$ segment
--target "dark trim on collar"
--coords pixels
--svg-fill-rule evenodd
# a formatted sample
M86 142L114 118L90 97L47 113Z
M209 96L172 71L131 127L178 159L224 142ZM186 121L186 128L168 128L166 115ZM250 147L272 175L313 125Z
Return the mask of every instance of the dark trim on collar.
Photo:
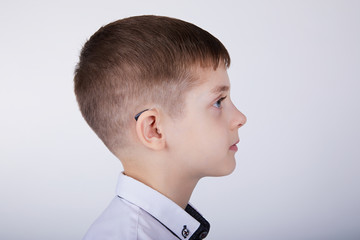
M186 212L188 213L197 220L200 224L200 225L196 231L191 236L189 240L200 240L205 238L208 234L210 229L210 225L208 221L198 212L189 204L188 204L185 209Z

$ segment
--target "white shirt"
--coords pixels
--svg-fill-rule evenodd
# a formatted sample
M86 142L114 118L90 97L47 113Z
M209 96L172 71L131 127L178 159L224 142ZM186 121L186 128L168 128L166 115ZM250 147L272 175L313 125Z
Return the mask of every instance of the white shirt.
M209 230L210 225L189 203L185 210L159 192L136 180L123 174L120 174L117 185L116 194L117 194L106 209L92 225L82 240L179 240L192 240L205 238Z

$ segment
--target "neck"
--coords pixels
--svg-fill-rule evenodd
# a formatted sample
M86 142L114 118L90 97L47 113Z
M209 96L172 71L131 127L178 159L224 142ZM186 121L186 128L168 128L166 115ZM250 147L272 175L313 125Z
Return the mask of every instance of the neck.
M181 173L178 169L173 169L165 167L161 169L142 169L137 166L135 168L131 167L124 167L125 171L123 172L127 175L141 182L159 192L171 200L184 209L187 205L190 199L192 193L199 179L190 177L185 174Z
M190 177L186 176L177 176L173 173L174 174L168 174L163 180L159 179L157 186L153 188L158 191L173 201L177 204L184 209L187 205L191 197L191 195L199 180L200 179L191 179Z

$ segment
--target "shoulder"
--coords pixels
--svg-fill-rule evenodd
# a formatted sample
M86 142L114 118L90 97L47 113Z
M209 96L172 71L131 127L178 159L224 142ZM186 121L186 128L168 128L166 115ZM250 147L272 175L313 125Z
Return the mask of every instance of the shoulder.
M120 197L116 196L105 210L91 226L83 239L84 240L140 240L177 239L173 234L156 219L151 215L138 206Z
M82 240L115 239L119 239L138 240L137 236L139 216L141 211L140 208L136 206L117 196L110 202L108 207L104 211L95 221L91 226L86 234Z

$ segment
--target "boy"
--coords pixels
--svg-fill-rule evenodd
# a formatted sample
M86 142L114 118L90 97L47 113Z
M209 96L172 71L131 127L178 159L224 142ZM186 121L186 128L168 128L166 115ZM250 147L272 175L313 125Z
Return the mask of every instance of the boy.
M226 70L230 64L229 54L220 41L207 32L192 24L176 19L157 16L136 16L116 21L101 28L87 41L83 48L75 72L75 92L82 115L94 131L114 155L121 160L124 170L119 177L116 195L108 207L89 229L84 239L124 239L128 240L139 239L169 240L174 239L204 239L208 233L210 225L188 202L193 190L200 179L206 176L221 176L229 174L234 170L238 139L237 129L246 123L246 118L232 103L229 96L230 85Z

